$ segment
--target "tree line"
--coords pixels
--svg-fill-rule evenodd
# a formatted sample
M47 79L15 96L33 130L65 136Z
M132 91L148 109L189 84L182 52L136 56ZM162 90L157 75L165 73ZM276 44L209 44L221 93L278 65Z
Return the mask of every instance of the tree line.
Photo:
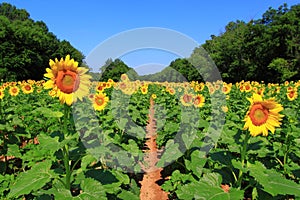
M185 81L204 81L212 79L216 71L210 71L215 64L223 80L227 82L235 82L243 80L249 80L271 82L282 82L286 80L300 80L300 4L294 5L290 7L285 3L277 9L270 8L263 14L261 18L247 22L239 20L229 22L226 26L223 32L218 35L211 35L211 38L195 49L190 57L186 58L179 58L173 61L164 69L160 72L155 74L140 76L120 59L108 59L104 66L99 66L100 72L92 74L95 80L106 81L111 78L117 81L122 73L129 72L131 79L135 79L157 81L172 81L176 82ZM81 64L83 64L84 55L76 49L66 40L61 41L52 33L48 29L44 22L32 20L28 12L6 3L0 4L0 79L7 81L16 80L33 79L38 80L42 78L50 58L63 57L68 53Z
M13 5L6 3L1 3L0 6L0 80L5 81L11 81L31 79L36 80L41 80L45 72L45 68L49 67L49 59L65 57L65 55L70 54L75 59L81 63L84 58L83 54L71 45L68 41L64 40L60 41L53 33L49 31L45 23L41 21L35 21L30 18L30 14L24 9L18 9Z
M224 32L218 35L211 35L211 39L207 41L194 50L192 54L189 58L179 58L171 62L170 65L160 72L155 74L138 77L138 79L156 81L190 81L194 80L199 81L205 81L218 72L212 71L214 64L220 73L223 80L227 82L236 82L244 80L271 82L282 82L286 80L300 80L300 4L289 7L285 3L277 9L270 8L264 13L260 19L245 22L240 20L233 22L229 22L226 26ZM114 65L113 61L110 65Z

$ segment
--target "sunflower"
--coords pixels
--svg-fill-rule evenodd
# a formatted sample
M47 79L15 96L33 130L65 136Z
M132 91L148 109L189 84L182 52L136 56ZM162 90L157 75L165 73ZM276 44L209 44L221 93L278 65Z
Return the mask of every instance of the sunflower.
M174 88L172 87L168 87L166 90L169 94L174 95L176 92Z
M11 86L9 89L9 94L12 96L17 96L19 93L20 89L16 86Z
M223 83L222 92L225 94L229 94L231 90L232 84L232 83L229 84Z
M121 81L125 82L129 81L129 79L127 75L128 74L121 74L121 78L120 76Z
M49 96L54 97L56 97L57 93L57 91L53 89L54 90L51 90L48 92Z
M223 106L221 107L223 112L227 113L229 109L228 108L227 106Z
M109 98L104 94L106 93L101 93L101 92L95 95L94 96L93 102L93 106L95 110L100 111L104 109L107 104L109 100Z
M105 84L104 86L104 82L99 82L96 87L97 88L95 88L97 92L103 92L106 86Z
M4 92L1 88L0 90L0 99L3 99L4 95Z
M184 94L184 95L180 97L180 99L181 103L185 106L191 106L192 105L193 95L191 94Z
M250 92L252 90L252 86L251 86L250 82L246 82L245 84L244 82L244 91L246 92Z
M198 94L194 97L193 102L194 106L196 107L200 107L204 106L205 99L203 95L199 94Z
M197 92L202 91L204 89L205 85L204 83L199 83L201 84L196 84L194 87L194 91Z
M277 103L273 98L267 100L263 100L262 96L261 96L257 94L255 92L251 98L247 98L250 102L251 104L249 109L246 115L244 120L245 122L244 129L248 129L253 137L262 134L262 135L267 137L269 129L273 134L275 130L275 127L280 127L282 118L284 116L278 113L283 110L283 109L282 105Z
M148 92L148 85L143 85L145 86L140 87L141 93L143 94L147 94Z
M24 94L28 94L33 92L34 91L32 85L28 83L24 83L24 85L23 83L21 88Z
M70 55L67 55L64 60L62 57L60 61L56 58L54 62L51 58L49 63L50 67L46 69L47 73L44 76L50 79L44 84L44 89L54 89L57 91L57 95L56 95L59 99L61 103L65 103L68 105L70 105L78 99L82 100L83 96L87 95L89 92L89 88L91 76L85 74L89 69L82 67L78 67L78 62L74 61L74 59L70 59Z
M157 95L155 94L153 94L151 95L152 99L156 99L157 97Z
M289 101L291 101L295 100L298 96L298 94L297 89L293 89L293 90L288 91L286 94L288 98Z
M216 91L214 87L212 86L208 86L209 95L210 94L214 94L215 90Z

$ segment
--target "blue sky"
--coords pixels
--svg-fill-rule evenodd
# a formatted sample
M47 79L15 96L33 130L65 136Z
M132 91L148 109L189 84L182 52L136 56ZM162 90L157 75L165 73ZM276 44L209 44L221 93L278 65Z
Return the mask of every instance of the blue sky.
M290 6L298 4L300 1L292 0L250 0L246 1L236 0L227 0L229 1L215 0L204 1L198 0L160 0L136 1L108 0L104 1L100 0L4 0L0 2L6 2L14 5L18 8L26 9L30 14L32 19L44 21L50 30L61 40L67 40L87 57L99 44L121 33L133 29L147 27L159 27L176 31L196 41L199 45L210 39L210 35L218 35L223 31L225 26L231 21L241 20L245 21L260 18L265 11L270 7L277 8L285 2ZM166 51L143 49L138 51L135 51L119 57L128 65L133 68L143 65L144 67L139 73L144 73L141 71L147 71L145 67L150 63L156 63L157 66L167 65L178 56Z

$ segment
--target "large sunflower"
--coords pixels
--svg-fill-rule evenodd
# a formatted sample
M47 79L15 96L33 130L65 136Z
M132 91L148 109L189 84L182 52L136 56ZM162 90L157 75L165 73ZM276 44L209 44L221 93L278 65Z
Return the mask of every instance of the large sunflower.
M258 95L259 94L254 93L252 97L247 99L249 100L251 104L249 109L246 115L244 120L245 122L244 129L249 129L250 133L252 136L256 136L262 134L262 135L267 137L269 129L273 134L275 130L275 127L280 127L282 118L284 116L278 113L283 110L283 109L282 105L277 103L274 99L263 100L262 96Z
M70 59L70 55L67 55L65 59L61 58L60 62L56 57L55 61L50 59L49 66L51 67L46 69L47 73L43 76L50 78L44 85L44 89L52 89L56 91L56 95L59 99L61 103L65 103L68 105L70 105L78 99L82 100L83 96L86 96L89 92L89 88L91 76L85 74L89 69L82 67L78 67L78 62L74 61L74 59Z

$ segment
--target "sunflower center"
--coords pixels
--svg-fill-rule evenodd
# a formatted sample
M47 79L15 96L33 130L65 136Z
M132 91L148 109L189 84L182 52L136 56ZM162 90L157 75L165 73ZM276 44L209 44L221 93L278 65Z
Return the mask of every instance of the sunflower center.
M12 93L17 93L18 92L17 88L13 88L12 91Z
M196 105L200 104L201 100L201 97L196 97L194 101L195 106Z
M56 82L57 85L60 90L65 93L69 94L75 91L79 88L79 82L80 84L79 78L77 75L77 73L69 70L61 70L63 71L58 71Z
M102 106L104 103L104 99L100 97L98 97L95 99L95 103L99 106Z
M26 85L25 88L25 90L30 91L31 89L32 88L28 85Z
M268 117L268 113L269 113L268 109L267 109L260 104L254 104L251 109L249 114L249 118L250 116L252 122L255 126L259 126L263 124L267 121Z
M187 94L186 93L183 97L184 102L186 103L191 102L192 98L192 96Z
M290 98L293 98L295 94L295 92L294 91L290 91L292 92L288 92L290 93L288 94Z

